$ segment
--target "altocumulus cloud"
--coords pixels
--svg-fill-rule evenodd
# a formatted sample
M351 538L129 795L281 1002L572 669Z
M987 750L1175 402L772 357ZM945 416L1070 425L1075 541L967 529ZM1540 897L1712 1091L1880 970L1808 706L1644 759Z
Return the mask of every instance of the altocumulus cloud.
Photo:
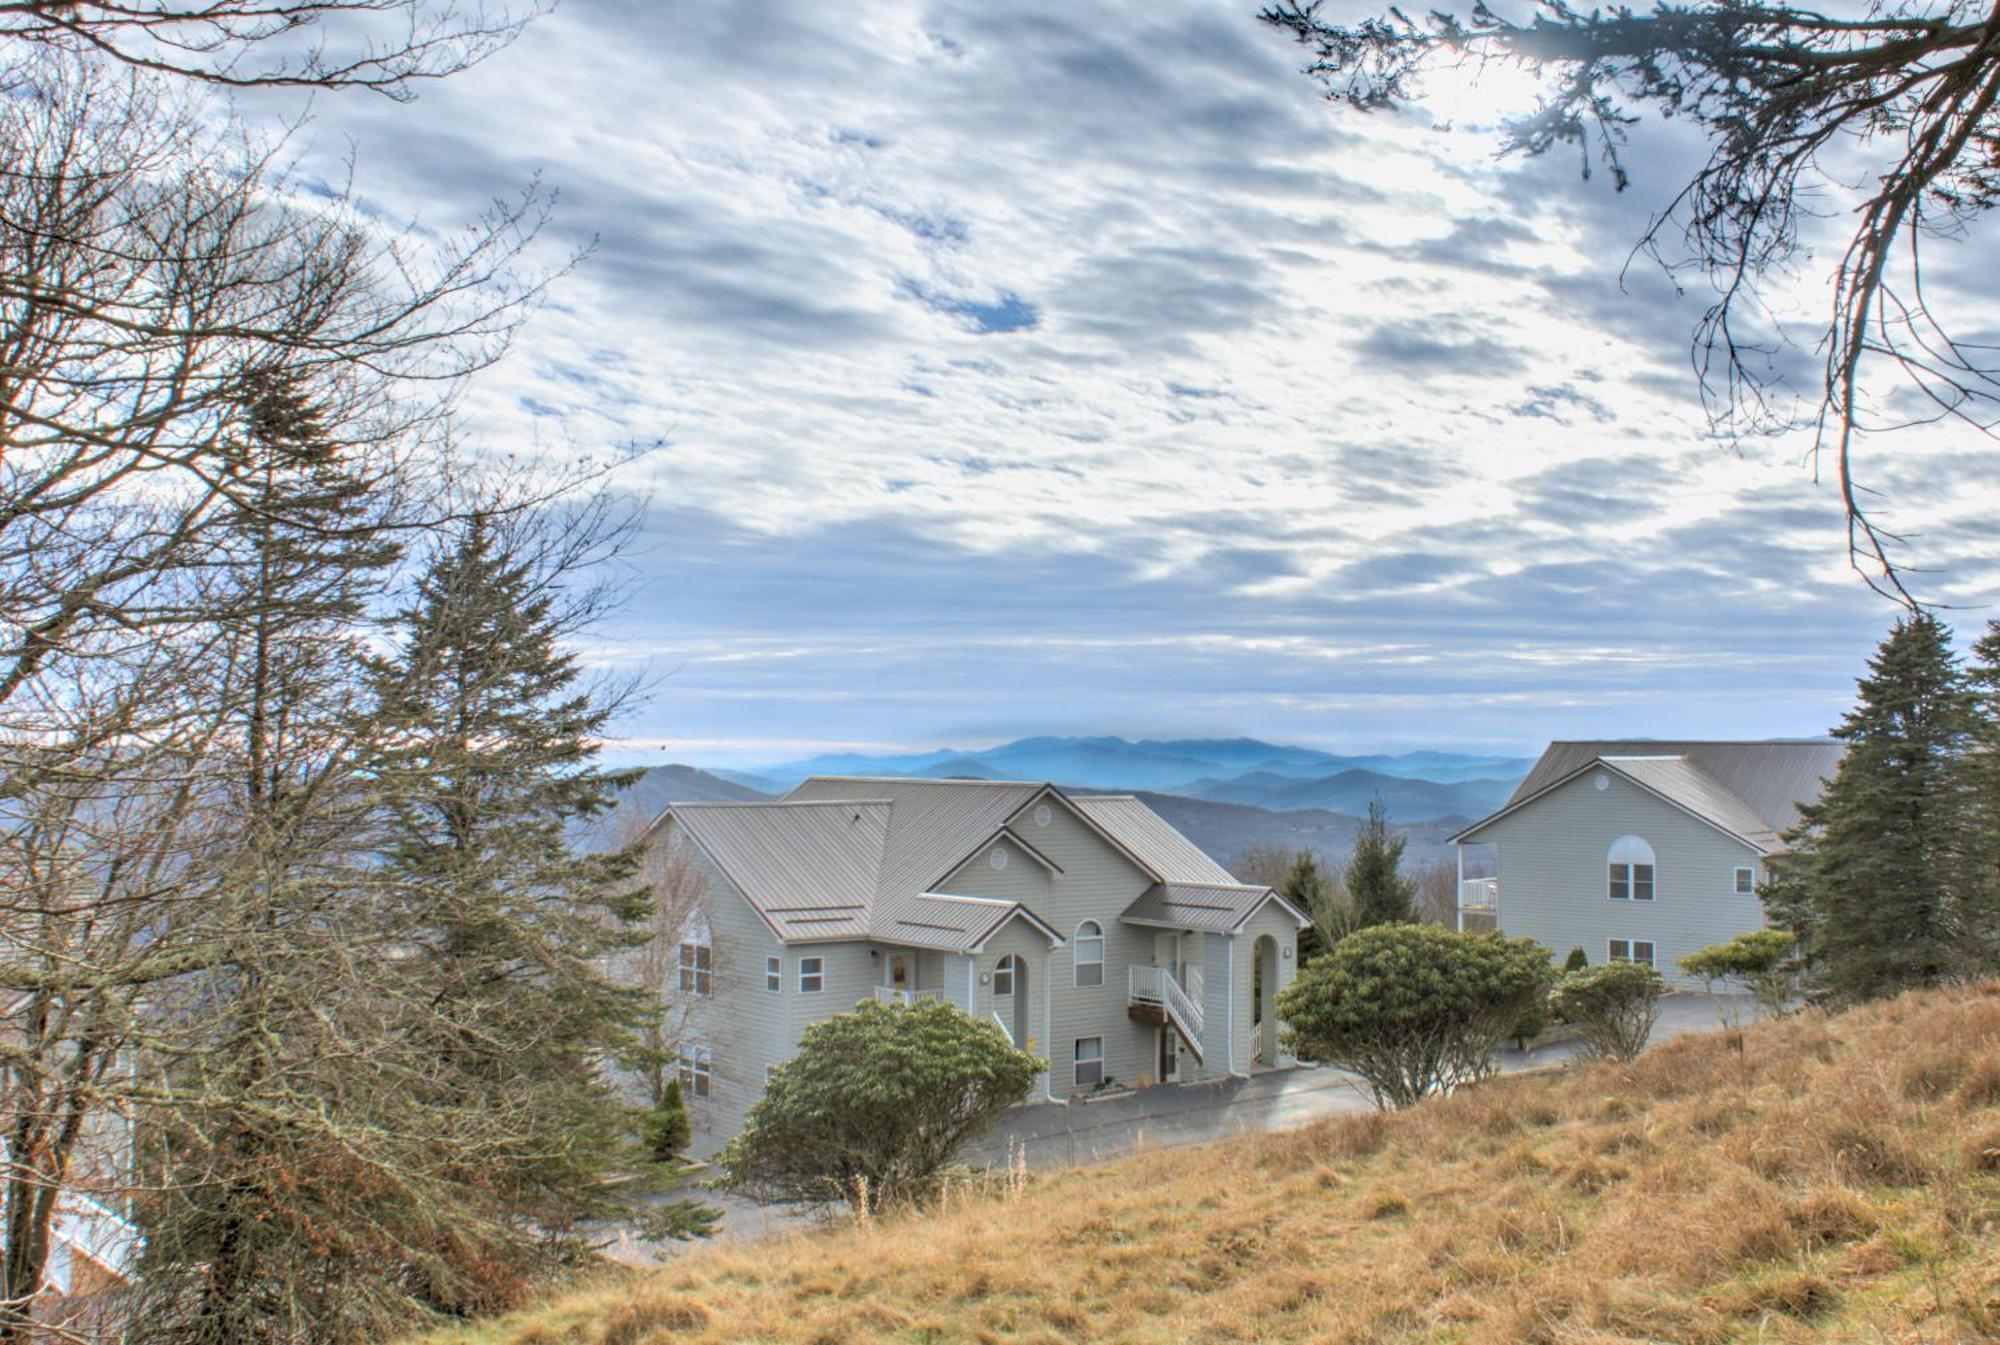
M623 478L655 499L631 609L592 654L670 672L631 738L704 743L715 760L792 756L800 742L933 742L1037 730L1238 731L1372 748L1424 743L1521 749L1558 734L1807 733L1830 723L1887 615L1845 574L1837 510L1793 439L1728 448L1709 438L1687 369L1687 336L1705 298L1626 258L1646 223L1700 158L1682 126L1637 128L1632 193L1577 181L1574 161L1501 162L1473 103L1364 119L1327 108L1297 71L1299 53L1254 23L1254 5L1171 0L1083 8L1057 0L734 4L632 0L566 6L485 67L428 91L414 110L344 99L317 107L316 141L331 161L353 146L371 209L444 227L537 174L562 193L546 254L593 242L591 255L467 404L468 434L505 451L550 426L582 446L659 442ZM1920 556L1960 602L1993 597L1992 491L1942 469L1947 450L1917 438L1896 449L1892 513L1933 520Z

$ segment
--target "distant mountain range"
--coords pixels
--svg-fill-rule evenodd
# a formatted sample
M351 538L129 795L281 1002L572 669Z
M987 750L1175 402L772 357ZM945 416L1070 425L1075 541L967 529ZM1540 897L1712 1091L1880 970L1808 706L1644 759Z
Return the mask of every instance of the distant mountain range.
M765 792L780 792L809 775L831 774L993 779L1044 779L1076 788L1148 791L1283 810L1316 809L1364 815L1371 799L1379 797L1392 818L1411 822L1484 815L1501 804L1533 763L1529 759L1430 751L1393 755L1344 755L1246 738L1131 741L1120 737L1033 737L974 751L949 749L909 754L827 754L751 772L716 772L722 779Z
M1271 843L1315 850L1335 863L1344 858L1371 800L1380 800L1397 832L1409 838L1408 861L1416 864L1445 854L1444 839L1464 824L1499 808L1533 763L1529 759L1428 751L1394 755L1346 756L1249 739L1129 740L1116 737L1035 737L976 751L943 750L916 754L828 754L751 772L672 765L651 768L625 793L615 814L591 828L604 841L630 836L671 802L755 801L779 796L810 774L1046 780L1084 792L1137 792L1146 802L1226 867L1251 847Z

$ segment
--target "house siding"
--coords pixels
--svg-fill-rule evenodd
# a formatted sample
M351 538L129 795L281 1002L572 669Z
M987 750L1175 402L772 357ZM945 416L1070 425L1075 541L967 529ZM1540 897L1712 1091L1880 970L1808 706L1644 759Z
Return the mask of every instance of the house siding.
M1297 969L1296 949L1298 926L1289 912L1274 902L1267 902L1246 924L1244 930L1232 940L1231 954L1235 981L1235 1058L1239 1072L1248 1072L1257 1052L1255 955L1258 938L1268 935L1277 943L1278 952L1276 981L1270 997L1274 1015L1277 994L1290 985ZM1264 1062L1268 1065L1290 1064L1292 1057L1281 1049L1274 1060ZM1282 1020L1276 1034L1282 1039Z
M1468 842L1495 845L1499 886L1499 927L1510 935L1534 937L1560 962L1573 947L1582 947L1593 966L1606 960L1609 939L1649 940L1655 946L1655 965L1671 985L1698 989L1701 983L1680 973L1676 960L1701 948L1765 924L1758 898L1734 892L1735 869L1750 865L1762 880L1762 860L1753 847L1729 836L1610 771L1603 791L1592 784L1597 772L1587 772L1481 830ZM1651 903L1607 896L1607 853L1614 839L1637 835L1649 842L1656 857L1655 898Z
M779 993L766 990L766 957L782 956L789 976L794 971L793 958L734 884L697 846L688 847L704 889L701 904L708 923L713 953L713 995L680 997L676 983L668 988L674 1010L685 1006L678 1029L682 1045L707 1046L713 1058L709 1098L685 1097L691 1128L690 1152L699 1157L710 1156L741 1128L750 1107L763 1092L765 1067L789 1055L790 1004L796 984L782 981ZM674 844L677 840L670 817L655 843Z

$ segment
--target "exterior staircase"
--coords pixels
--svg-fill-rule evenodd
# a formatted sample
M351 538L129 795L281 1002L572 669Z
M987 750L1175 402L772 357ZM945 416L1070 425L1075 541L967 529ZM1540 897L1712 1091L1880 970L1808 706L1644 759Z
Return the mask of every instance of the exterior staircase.
M1135 1020L1172 1025L1198 1062L1204 1060L1202 1041L1204 1014L1202 999L1202 975L1200 967L1189 967L1189 984L1184 987L1169 968L1133 965L1129 968L1128 1015Z

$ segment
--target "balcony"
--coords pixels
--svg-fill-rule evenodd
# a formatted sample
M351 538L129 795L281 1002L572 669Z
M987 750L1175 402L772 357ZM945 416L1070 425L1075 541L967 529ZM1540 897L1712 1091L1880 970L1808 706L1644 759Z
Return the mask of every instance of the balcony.
M945 997L942 989L903 990L877 986L873 992L876 1002L883 1004L907 1007L928 1000L940 1000Z
M1128 997L1128 1015L1140 1021L1172 1024L1198 1061L1203 1059L1202 1036L1204 1021L1202 998L1202 969L1196 965L1188 968L1188 984L1184 987L1169 968L1134 965L1129 968Z

